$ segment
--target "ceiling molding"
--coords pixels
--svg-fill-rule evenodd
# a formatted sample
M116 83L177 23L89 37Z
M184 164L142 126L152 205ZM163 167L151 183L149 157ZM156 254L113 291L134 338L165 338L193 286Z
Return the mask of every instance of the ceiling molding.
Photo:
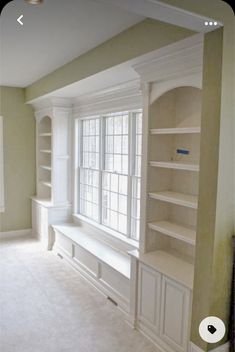
M43 117L48 116L52 118L55 114L56 112L60 111L67 112L71 112L72 108L72 99L51 97L52 98L47 98L41 99L30 104L33 107L36 120L40 121Z
M142 62L135 64L132 66L139 75L142 82L165 81L174 78L191 75L202 72L203 58L203 34L198 34L193 36L177 42L171 45L165 47L156 52L154 57L146 60Z
M75 98L73 101L73 113L74 117L83 117L91 115L117 111L122 110L136 109L142 107L142 94L139 80L132 80L134 81L127 82L121 85L111 87L111 88L88 95L81 97Z
M128 11L142 16L151 18L174 25L192 30L198 32L205 33L213 30L224 25L216 19L210 18L170 5L158 0L95 0L104 3L115 5L117 7L124 9ZM212 22L217 22L217 26L205 26L205 21Z

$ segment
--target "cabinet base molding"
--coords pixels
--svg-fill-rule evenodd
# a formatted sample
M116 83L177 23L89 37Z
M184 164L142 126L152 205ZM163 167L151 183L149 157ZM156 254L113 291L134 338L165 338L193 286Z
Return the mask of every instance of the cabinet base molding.
M28 236L27 237L33 236L32 235L32 229L25 229L21 230L9 231L4 232L0 232L0 240L7 239L22 237Z
M175 352L167 345L155 334L152 331L141 324L138 324L138 326L136 328L141 334L145 336L148 340L154 344L159 352ZM193 350L192 352L194 352ZM197 352L196 350L195 352Z
M229 344L228 342L226 343L225 344L218 347L210 351L213 352L229 352ZM191 348L190 352L204 352L203 350L193 343L191 341Z

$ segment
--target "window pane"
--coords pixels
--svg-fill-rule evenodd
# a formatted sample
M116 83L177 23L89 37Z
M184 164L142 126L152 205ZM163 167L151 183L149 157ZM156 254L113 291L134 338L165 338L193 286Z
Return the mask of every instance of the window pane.
M122 195L119 195L119 209L118 209L120 213L125 214L127 214L127 197Z
M105 164L104 166L105 170L121 173L128 174L128 113L114 113L110 114L104 118L106 128L105 129Z
M127 136L128 132L128 123L129 121L128 114L127 114L123 116L123 134L126 134Z
M127 189L128 181L128 177L126 176L119 176L119 193L125 195L127 195Z
M127 202L128 176L126 176L104 172L103 171L102 182L102 223L107 226L111 228L124 234L127 234Z
M120 136L114 136L114 153L121 154L122 152L122 137Z
M99 215L98 207L99 201L99 186L98 188L99 180L99 172L94 170L81 168L80 171L80 213L83 215L98 221Z
M114 123L114 134L118 135L116 134L121 135L122 133L122 116L115 116L113 121Z
M139 229L140 209L140 178L134 177L133 176L132 183L132 196L131 215L131 237L134 239L138 240L139 238Z
M118 228L119 232L123 233L124 234L128 233L127 232L127 216L125 216L121 214L119 214L119 226Z
M94 119L86 120L82 121L82 137L83 135L82 142L82 166L88 168L99 169L99 119L98 118Z
M111 174L111 190L114 192L118 192L119 178L119 176L115 174Z

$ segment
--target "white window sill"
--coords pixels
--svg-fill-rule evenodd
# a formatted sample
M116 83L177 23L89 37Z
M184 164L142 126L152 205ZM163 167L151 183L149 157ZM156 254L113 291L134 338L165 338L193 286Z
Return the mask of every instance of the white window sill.
M115 249L125 253L130 250L133 249L138 249L139 247L139 242L132 239L126 237L113 230L106 227L105 226L95 222L88 218L79 214L73 214L74 220L78 220L79 221L81 225L88 225L89 227L99 231L99 232L103 238L103 240Z

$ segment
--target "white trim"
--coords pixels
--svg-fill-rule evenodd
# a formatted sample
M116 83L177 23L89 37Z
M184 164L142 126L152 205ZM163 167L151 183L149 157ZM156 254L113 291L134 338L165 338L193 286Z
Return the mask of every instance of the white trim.
M151 104L158 99L162 95L170 90L180 87L188 86L193 87L200 89L202 89L202 72L198 72L198 73L192 75L179 77L172 80L168 80L161 82L157 82L152 83L150 95L150 104Z
M3 118L4 117L0 116L0 213L4 212L5 211L5 207L4 190L4 162L3 143Z
M140 75L142 82L148 82L172 80L178 78L202 73L203 57L203 44L204 38L202 34L197 34L190 37L166 46L157 50L154 56L152 58L151 56L140 62L133 65L133 69Z
M218 347L210 351L213 352L229 352L229 342L225 343L225 344ZM198 347L198 346L191 342L191 345L190 352L204 352L203 350Z
M190 11L185 10L181 8L168 4L162 2L162 1L157 0L104 0L102 1L122 8L130 12L135 13L144 17L154 18L163 22L190 29L197 32L201 32L205 33L213 30L222 26L224 24L216 19L206 17ZM205 21L217 22L217 26L205 26Z
M34 109L34 111L35 117L37 122L39 122L46 116L50 117L50 118L58 112L58 111L63 112L70 112L72 107L72 103L71 99L50 97L51 98L40 98L30 103Z
M121 239L124 237L130 240L130 244L132 244L132 241L139 242L132 238L131 227L131 219L132 221L130 203L132 200L132 191L131 193L133 178L136 177L133 173L132 160L134 156L134 149L132 144L133 140L132 136L133 132L132 128L136 123L133 118L134 113L142 111L142 109L137 109L133 110L128 110L128 121L129 127L128 131L129 139L129 143L128 148L130 157L129 160L128 174L124 175L128 177L128 188L127 197L128 201L127 212L127 234L122 234L117 231L110 229L110 231L105 231L112 235ZM107 117L103 114L97 115L94 116L86 117L81 117L76 119L78 122L83 119L99 119L100 123L100 146L99 165L99 169L95 170L99 172L99 220L98 222L91 220L95 227L95 224L99 224L105 228L107 227L109 230L109 226L104 226L102 223L102 176L104 172L112 174L114 172L110 172L104 169L104 159L103 161L104 153L104 148L102 140L104 136L104 130L105 132L104 123L104 118ZM78 164L78 168L75 167L75 171L77 174L77 178L80 177L80 170L84 168L85 169L89 169L89 167L82 167L81 162L79 162ZM80 144L80 149L79 153L80 157L80 161L82 160L82 143L83 137L80 132L80 136L79 140ZM80 187L80 184L76 183L77 189L74 190L78 194L77 199L80 199L79 191ZM83 216L80 212L80 200L77 209L78 213L76 214ZM119 172L116 174L121 175ZM124 110L120 110L121 113ZM78 146L75 148L78 150ZM139 247L136 244L135 247ZM84 218L87 219L86 215Z
M32 236L32 229L25 229L21 230L9 231L4 232L0 232L0 240L10 239L14 238L23 237L27 236L28 237Z
M137 248L139 248L139 242L126 236L127 235L122 235L122 234L106 226L94 221L91 219L80 214L73 214L74 219L76 219L80 221L82 223L90 225L94 227L95 229L93 230L101 230L104 236L105 235L109 235L110 237L111 238L119 240L131 246L136 249Z
M73 114L74 118L89 117L95 115L95 116L107 113L110 113L120 111L133 110L142 108L142 96L140 88L140 84L139 79L137 80L131 81L121 85L117 86L98 92L84 96L73 99Z

